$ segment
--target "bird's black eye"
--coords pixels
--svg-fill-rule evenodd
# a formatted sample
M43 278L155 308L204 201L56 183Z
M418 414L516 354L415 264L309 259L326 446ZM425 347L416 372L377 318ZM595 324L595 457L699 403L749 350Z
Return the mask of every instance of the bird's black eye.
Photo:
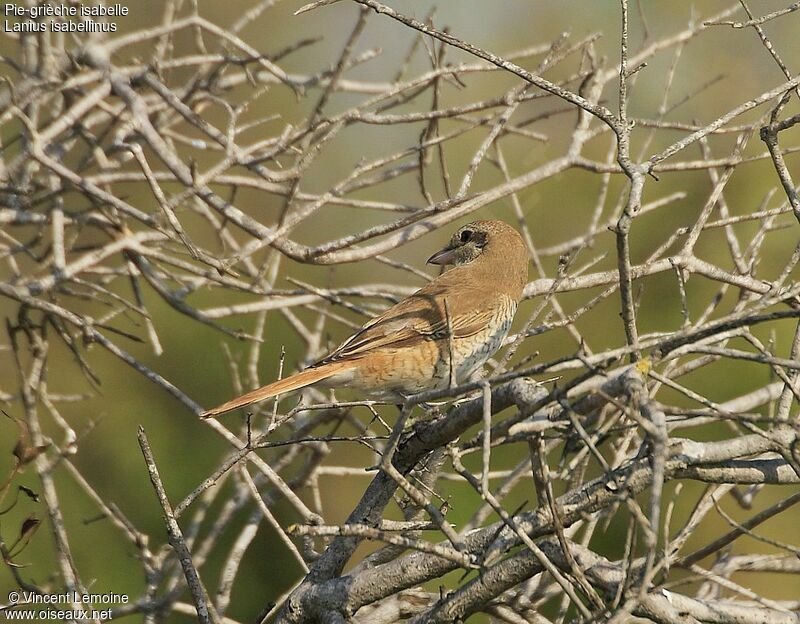
M473 231L468 229L461 231L460 236L460 240L465 243L470 241L472 239L473 235Z

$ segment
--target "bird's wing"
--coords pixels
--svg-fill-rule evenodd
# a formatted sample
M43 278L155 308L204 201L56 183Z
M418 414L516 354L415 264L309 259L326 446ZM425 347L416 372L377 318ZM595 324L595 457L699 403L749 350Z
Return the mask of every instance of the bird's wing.
M378 348L407 347L426 340L446 339L448 334L448 311L450 318L450 326L454 338L464 338L479 332L487 326L496 312L496 298L485 293L462 286L456 290L432 283L368 322L358 331L317 365L343 359L356 358ZM444 308L447 299L447 312Z

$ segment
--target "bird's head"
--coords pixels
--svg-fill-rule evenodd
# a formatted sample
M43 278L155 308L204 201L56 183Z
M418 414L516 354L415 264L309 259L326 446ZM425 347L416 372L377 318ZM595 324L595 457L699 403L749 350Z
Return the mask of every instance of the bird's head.
M482 220L470 223L457 230L450 240L447 246L434 254L426 262L430 264L443 265L462 265L470 263L490 252L520 253L524 254L527 263L527 252L521 237L517 231L503 221L491 220Z

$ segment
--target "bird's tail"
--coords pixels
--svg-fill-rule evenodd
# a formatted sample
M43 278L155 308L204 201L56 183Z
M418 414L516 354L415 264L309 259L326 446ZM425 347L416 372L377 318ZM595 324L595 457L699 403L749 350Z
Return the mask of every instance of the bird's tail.
M203 413L201 418L211 418L216 417L226 412L242 407L285 393L300 389L331 377L338 373L356 367L354 362L333 362L302 371L284 379L276 381L251 391Z

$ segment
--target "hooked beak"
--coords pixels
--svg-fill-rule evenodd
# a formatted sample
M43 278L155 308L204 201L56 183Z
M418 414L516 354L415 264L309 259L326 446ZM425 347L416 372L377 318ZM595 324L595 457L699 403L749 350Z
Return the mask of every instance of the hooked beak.
M435 253L427 260L427 264L441 265L443 266L452 263L455 259L456 252L458 248L445 247L445 248Z

